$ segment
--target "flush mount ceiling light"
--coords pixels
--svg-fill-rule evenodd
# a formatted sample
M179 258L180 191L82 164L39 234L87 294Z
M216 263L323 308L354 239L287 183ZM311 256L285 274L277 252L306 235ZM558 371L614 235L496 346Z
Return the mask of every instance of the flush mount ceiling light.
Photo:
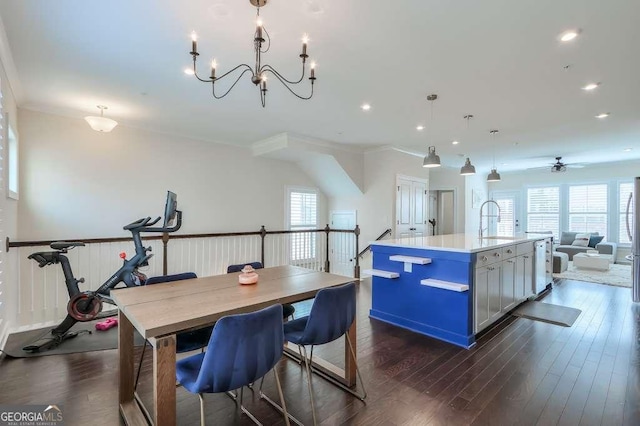
M460 174L464 176L473 175L476 173L475 166L472 165L469 158L467 157L465 161L465 164L461 167Z
M108 109L107 106L99 105L96 107L100 109L100 116L87 116L84 118L93 130L101 132L110 132L116 127L118 123L114 120L107 118L103 116L104 110Z
M213 60L210 67L211 73L209 79L204 79L197 75L196 62L199 55L197 48L197 36L194 31L192 34L192 49L190 53L193 59L193 73L200 82L211 83L212 93L213 97L217 99L223 98L229 93L244 74L248 72L251 74L251 81L259 90L261 103L264 108L266 104L267 84L267 74L271 74L275 79L279 81L294 95L300 99L307 100L313 96L314 83L316 79L315 74L315 63L311 61L310 68L310 75L307 79L310 81L311 89L309 96L300 95L294 91L292 87L302 82L305 76L307 55L308 36L304 35L302 41L302 51L299 56L302 60L302 74L298 80L289 80L268 64L263 64L261 55L269 50L270 46L270 37L260 17L260 7L267 5L267 0L249 0L252 5L256 7L257 11L256 27L253 40L255 56L255 64L253 68L249 65L245 64L241 64L233 68L220 76L216 76L217 62ZM226 91L222 95L217 95L215 91L215 83L229 75L240 69L243 70ZM266 47L262 46L266 43Z
M568 42L574 40L579 35L580 31L581 30L568 30L562 33L561 33L559 37L560 41L564 42Z
M595 118L602 119L606 118L610 116L610 113L606 112L608 113L601 113L595 116Z
M440 157L436 153L435 146L428 146L428 152L427 156L423 159L423 167L427 168L440 167L441 165ZM427 99L431 104L431 124L430 128L433 127L433 102L439 97L435 94L427 95Z
M585 91L592 91L599 87L601 83L590 83L581 88Z
M493 148L493 166L490 173L488 174L487 178L487 182L494 182L501 181L501 177L499 173L497 171L495 164L495 135L500 131L496 130L491 130L490 133L494 141Z

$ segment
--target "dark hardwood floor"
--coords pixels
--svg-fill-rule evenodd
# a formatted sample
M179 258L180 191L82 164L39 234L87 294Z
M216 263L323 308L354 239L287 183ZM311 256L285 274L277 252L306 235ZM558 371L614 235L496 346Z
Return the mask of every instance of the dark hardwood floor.
M481 337L473 349L466 350L367 318L371 297L371 283L365 280L359 288L358 325L358 355L368 394L365 404L315 376L313 382L319 420L329 425L640 425L640 305L631 303L630 289L571 281L559 282L544 300L550 303L578 308L583 311L574 325L568 328L511 316ZM0 359L0 404L62 404L67 425L120 425L117 400L117 351L108 351L23 359ZM306 424L312 424L306 385L298 363L284 358L279 368L289 410ZM208 425L252 424L246 416L239 415L233 402L225 395L206 395L206 409ZM178 424L199 425L198 397L178 388ZM279 415L250 391L245 391L246 406L266 425L284 424ZM151 403L151 359L147 356L139 390L146 405ZM313 352L336 363L342 362L342 345L332 344ZM275 398L274 378L270 373L265 383L266 392ZM308 302L297 306L299 316L311 306Z

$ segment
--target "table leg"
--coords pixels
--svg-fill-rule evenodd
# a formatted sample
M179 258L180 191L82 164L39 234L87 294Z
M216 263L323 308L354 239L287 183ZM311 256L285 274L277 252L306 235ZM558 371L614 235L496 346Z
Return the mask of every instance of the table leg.
M154 400L154 422L155 426L171 425L176 425L176 339L175 335L161 337L156 339L153 351Z
M118 337L119 359L119 404L126 404L134 401L134 347L133 326L126 316L120 310L118 313Z
M350 349L345 336L345 379L346 385L350 387L356 385L356 358L352 356L355 355L357 356L357 347L356 324L356 319L354 319L353 323L347 332L353 349L353 354L351 353Z

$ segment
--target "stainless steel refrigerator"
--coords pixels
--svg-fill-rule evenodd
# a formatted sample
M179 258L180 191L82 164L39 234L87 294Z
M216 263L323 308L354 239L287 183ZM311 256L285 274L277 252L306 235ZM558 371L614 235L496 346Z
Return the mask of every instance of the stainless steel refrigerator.
M629 238L632 243L631 254L626 258L632 262L632 290L634 302L640 302L640 177L634 177L633 192L629 196L626 209L626 226Z

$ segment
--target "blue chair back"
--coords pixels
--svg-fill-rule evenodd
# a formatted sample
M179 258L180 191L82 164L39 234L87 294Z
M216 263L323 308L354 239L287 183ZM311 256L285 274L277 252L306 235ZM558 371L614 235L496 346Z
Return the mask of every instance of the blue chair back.
M267 308L251 313L227 316L218 320L215 326L195 384L196 392L207 392L211 393L224 392L240 388L256 381L272 369L282 357L284 340L282 313L282 305L274 305Z
M333 341L345 334L355 319L356 311L356 300L355 283L352 282L338 287L323 289L318 292L313 303L303 335L299 344L305 344L320 345Z
M182 280L193 279L197 278L196 274L192 272L186 272L188 273L183 273L171 275L167 275L152 277L147 279L145 285L152 285L154 284L170 282Z
M249 263L237 264L233 265L229 265L227 269L227 273L241 272L240 271L245 267L243 266L249 265L253 267L255 269L262 269L264 265L260 262L251 262Z

